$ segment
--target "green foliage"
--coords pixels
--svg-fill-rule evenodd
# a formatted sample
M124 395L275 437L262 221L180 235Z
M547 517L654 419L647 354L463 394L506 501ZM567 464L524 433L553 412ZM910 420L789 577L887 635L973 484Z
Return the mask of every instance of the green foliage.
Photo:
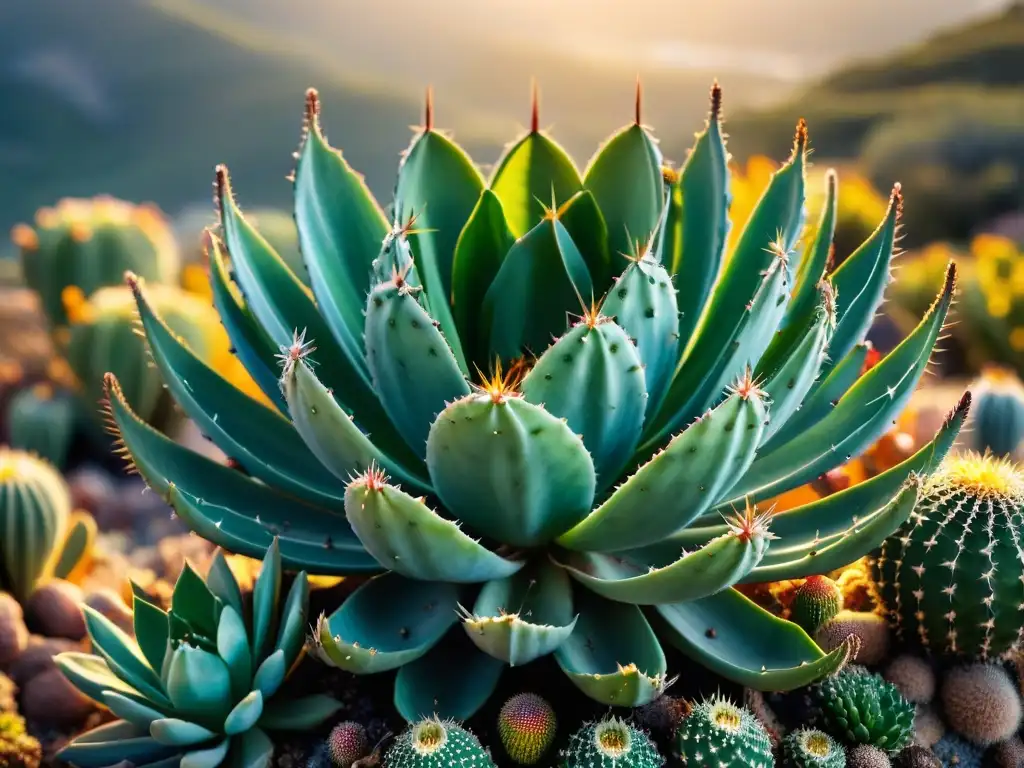
M84 555L84 548L67 537L77 529L72 524L70 492L63 478L52 465L32 455L0 445L0 532L0 591L10 592L19 602L24 603L38 585L55 574L55 569L63 558L63 550L70 540L72 550ZM73 569L67 567L67 560L78 561L74 556L65 560L65 573Z
M843 601L842 593L837 584L826 576L812 575L796 590L792 606L792 619L812 635L820 627L831 619L842 609Z
M697 704L679 726L675 734L674 743L683 765L692 768L707 766L714 768L728 768L734 765L743 765L752 768L770 768L775 765L770 737L762 724L749 712L720 695Z
M455 764L469 768L494 768L495 764L489 753L472 733L452 721L435 718L427 718L410 725L399 736L385 754L384 761L385 768L446 768Z
M50 384L39 384L21 390L7 403L6 420L9 444L13 448L38 455L59 469L63 468L74 435L76 410L74 402L67 393L57 392Z
M819 730L810 728L802 728L788 733L783 742L784 755L786 768L846 768L846 757L842 746L827 734Z
M910 743L913 733L915 709L913 705L904 699L897 688L879 675L868 672L865 668L851 665L817 685L813 693L821 710L825 729L836 738L847 744L865 744L894 754Z
M552 138L531 129L486 181L464 150L433 127L432 105L401 162L390 217L321 130L319 96L310 90L294 183L296 225L309 276L308 289L243 215L223 165L215 175L221 226L209 250L215 302L238 356L273 406L246 397L179 341L141 281L129 279L154 361L179 405L248 475L227 469L169 441L140 422L117 376L106 377L111 414L135 467L197 533L231 550L253 555L279 534L284 565L321 574L372 574L336 612L318 621L315 652L324 662L361 675L397 669L394 702L410 723L432 714L466 720L490 697L503 670L551 654L576 687L603 704L636 707L660 695L668 676L663 640L740 685L786 691L840 668L852 649L846 643L826 654L798 627L754 606L733 585L806 576L840 567L874 548L908 518L921 475L933 470L957 434L968 407L965 398L928 446L872 481L770 519L757 505L818 476L871 445L903 407L924 370L952 299L955 270L950 266L934 304L904 341L861 378L858 348L883 297L900 209L898 194L869 240L834 273L827 270L828 235L817 238L806 270L797 243L805 222L806 126L800 122L790 158L772 179L730 252L725 254L729 180L716 86L707 124L682 171L663 173L655 139L637 118L602 145L582 173ZM663 618L660 640L640 606L650 606ZM539 206L532 191L554 187L556 197ZM700 284L676 289L691 274L701 274Z
M908 644L921 646L935 655L984 659L996 658L1017 645L1024 611L1018 592L1024 572L1024 557L1018 544L1018 532L1024 521L1024 478L1019 468L1005 459L968 453L949 458L925 485L917 508L903 528L883 543L873 573L899 637Z
M326 695L295 697L282 694L282 687L304 648L309 592L306 574L299 572L286 596L282 590L282 568L278 542L274 540L267 553L248 606L222 552L217 553L205 582L186 564L175 586L169 613L154 605L141 589L135 588L133 639L96 611L85 607L87 629L95 655L73 652L60 653L54 660L70 682L85 695L110 709L120 719L80 735L61 751L60 758L82 768L101 768L127 758L140 768L181 761L181 765L214 768L223 763L244 768L267 768L275 746L266 731L302 731L322 723L342 706Z
M42 758L42 750L39 741L26 732L25 721L14 712L0 712L0 764L6 768L39 768Z
M1013 371L990 367L982 372L981 376L972 386L973 406L972 421L973 429L970 433L969 439L972 449L980 453L990 452L997 456L1019 457L1019 449L1024 436L1024 386Z
M557 719L551 705L538 695L530 693L521 693L510 698L503 706L499 714L498 724L499 734L505 751L514 762L523 765L531 765L537 762L552 744L557 732Z
M567 745L559 754L559 768L661 768L665 760L647 734L617 717L607 717L602 720L585 724L571 736Z

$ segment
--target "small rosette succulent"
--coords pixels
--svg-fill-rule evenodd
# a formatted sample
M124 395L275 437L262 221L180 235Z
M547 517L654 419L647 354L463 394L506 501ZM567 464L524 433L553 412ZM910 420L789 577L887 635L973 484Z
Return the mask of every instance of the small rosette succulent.
M868 482L770 518L766 502L859 454L890 427L923 373L953 296L952 264L934 304L904 341L863 375L866 335L887 284L901 201L898 189L875 233L838 268L827 265L837 205L833 175L814 237L803 243L807 131L801 121L791 157L774 175L731 250L727 251L729 180L716 86L710 117L681 171L666 170L657 144L639 116L603 144L582 173L559 145L534 125L485 178L460 147L434 128L432 106L401 163L389 216L320 129L318 96L307 94L305 133L294 178L295 218L310 287L297 278L240 211L223 166L215 179L221 227L209 240L212 296L237 353L271 405L246 397L197 358L160 317L141 280L130 279L154 361L179 405L243 472L219 465L164 438L137 420L115 377L106 377L111 413L135 467L194 531L231 551L251 555L279 535L284 565L323 575L372 574L337 611L317 622L316 653L327 663L361 675L396 670L395 703L404 718L469 718L494 691L503 669L551 654L577 688L606 705L640 706L660 695L667 677L664 641L739 684L766 690L799 688L841 667L851 648L824 653L801 628L758 608L733 585L803 577L844 566L876 547L911 514L920 480L943 457L967 413L966 397L935 438L911 457Z
M895 685L859 666L850 665L815 688L815 697L820 708L825 729L835 737L848 744L866 744L893 754L909 744L913 738L915 707L903 697Z
M309 590L305 573L298 574L286 596L281 593L281 557L276 541L268 549L248 607L224 556L218 551L205 582L186 564L176 584L170 611L165 613L136 589L134 603L134 640L98 612L86 607L86 622L95 655L73 652L60 653L55 663L74 686L121 718L79 736L60 752L61 759L80 768L102 768L127 759L139 768L196 767L266 768L275 748L266 731L307 729L320 724L340 708L339 702L321 694L292 699L279 691L304 649Z

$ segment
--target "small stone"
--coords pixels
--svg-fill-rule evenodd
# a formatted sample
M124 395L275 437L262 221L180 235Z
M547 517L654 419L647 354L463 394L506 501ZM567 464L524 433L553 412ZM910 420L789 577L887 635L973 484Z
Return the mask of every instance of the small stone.
M83 650L84 642L57 638L51 638L38 635L33 635L28 638L27 646L16 662L9 666L8 673L19 688L24 689L29 681L42 673L56 668L53 659L55 655L64 652L79 652Z
M0 666L7 666L20 656L28 642L29 634L24 621L23 611L19 603L10 595L6 593L0 593Z
M81 723L97 707L94 703L79 692L65 677L59 669L50 669L32 678L21 693L21 713L28 720L46 724L53 727L70 727Z
M80 587L63 580L55 579L37 588L29 598L25 606L26 622L31 631L45 636L78 640L86 636L85 620L81 608L83 597Z
M109 588L103 588L89 593L85 599L85 604L107 618L123 631L130 635L134 635L133 614L122 598L120 594Z

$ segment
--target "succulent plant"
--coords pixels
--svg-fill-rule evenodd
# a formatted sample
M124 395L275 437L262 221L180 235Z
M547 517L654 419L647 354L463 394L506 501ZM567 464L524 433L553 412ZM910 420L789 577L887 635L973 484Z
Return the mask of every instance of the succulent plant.
M24 719L12 712L0 712L0 764L6 768L39 768L42 758L42 749L40 743L26 731Z
M95 524L90 516L81 512L72 512L69 490L63 478L51 464L33 455L0 446L0 537L0 591L10 592L19 603L25 603L37 586L52 577L67 578L88 553L95 535Z
M731 587L831 571L872 550L911 513L920 480L943 457L967 413L966 397L930 444L870 481L774 517L756 505L809 481L867 448L892 422L924 371L953 295L954 268L917 329L863 376L864 338L887 283L901 199L895 190L884 220L861 248L832 273L826 267L836 198L833 175L817 236L800 252L807 131L800 123L792 156L773 177L732 252L724 253L729 195L717 86L709 119L682 171L663 171L660 151L639 117L607 141L581 175L564 151L534 124L486 181L459 147L434 128L432 106L401 163L390 222L359 176L323 137L316 92L307 95L306 128L295 176L295 216L312 288L308 291L238 209L225 167L216 171L221 230L209 239L213 298L235 349L273 407L243 397L178 341L138 279L130 279L153 358L179 405L244 472L236 472L171 443L136 419L116 377L107 377L111 413L135 467L197 533L232 551L250 555L279 534L284 564L319 574L375 574L317 628L320 658L354 673L399 669L394 698L402 716L467 718L490 696L503 669L552 653L574 684L599 702L624 706L648 703L663 690L667 671L662 646L641 606L649 606L664 639L738 684L765 689L799 688L842 666L850 647L824 654L800 628L760 609Z
M330 759L335 768L351 768L354 762L367 756L370 752L370 746L365 728L361 724L351 721L345 721L335 726L328 737L327 742Z
M75 431L76 408L73 399L66 393L56 391L51 384L42 382L22 389L9 400L6 410L7 437L11 448L35 454L46 460L59 469L63 468Z
M1019 532L1024 522L1024 471L1006 459L969 452L949 457L925 485L919 502L908 523L883 543L875 567L875 577L897 633L903 641L940 656L988 659L1003 655L1020 645L1020 628L1024 622L1024 604L1019 597L1024 571L1024 553L1021 549Z
M1024 385L1013 370L990 365L985 368L979 378L972 386L972 429L970 436L971 447L979 453L990 452L998 456L1019 457L1019 449L1024 436Z
M1017 687L1003 666L991 663L979 664L954 667L947 672L942 683L940 695L943 713L949 726L960 735L978 746L987 747L1010 738L1017 732L1022 720L1022 703Z
M384 761L385 768L447 768L456 764L464 768L494 768L495 764L488 751L480 743L476 736L453 721L433 717L423 719L407 727L399 736L385 754Z
M811 575L797 589L793 599L791 616L793 621L812 634L824 624L834 618L843 606L843 596L837 584L827 576Z
M24 278L29 287L39 295L44 312L54 330L67 326L64 301L64 291L71 286L87 296L100 288L122 284L125 271L132 271L156 282L171 283L176 282L179 268L179 254L172 230L160 211L152 205L135 205L105 195L90 199L62 199L56 206L39 209L35 217L35 226L19 223L12 232L12 239L21 251Z
M674 744L683 766L690 768L730 768L734 765L742 765L751 768L769 768L774 765L771 740L764 726L749 712L721 696L715 696L696 705L690 714L679 726L675 735Z
M571 736L565 748L560 750L558 766L562 768L660 768L666 762L656 746L646 733L617 717L609 716L598 721L586 723Z
M791 732L784 738L783 745L786 768L845 768L846 764L845 752L840 744L827 734L819 730L811 728L802 728Z
M499 714L498 723L499 736L506 753L515 762L522 765L531 765L537 762L552 744L557 733L557 719L551 705L541 697L532 693L521 693L512 697L503 705Z
M281 556L275 539L268 550L252 594L251 609L244 604L239 585L221 551L216 553L206 582L186 563L174 589L169 613L161 610L139 589L134 589L134 640L96 610L85 607L86 623L95 655L73 652L60 653L54 660L67 679L86 696L106 706L120 719L84 733L61 751L60 758L81 768L103 768L125 758L140 768L174 765L215 767L224 763L245 768L266 768L275 749L266 731L299 731L318 725L340 709L340 704L326 695L282 696L281 688L303 652L310 589L304 572L297 575L286 597L282 592Z
M815 686L814 694L822 713L825 729L835 737L848 744L866 744L893 754L909 744L913 736L915 708L905 700L894 685L861 667L851 665Z

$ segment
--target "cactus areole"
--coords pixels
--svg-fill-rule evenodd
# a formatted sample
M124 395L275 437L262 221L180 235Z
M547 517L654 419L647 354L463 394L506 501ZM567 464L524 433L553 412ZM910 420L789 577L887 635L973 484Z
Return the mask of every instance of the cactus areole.
M836 270L827 260L835 221L835 175L813 238L803 242L807 129L801 120L790 158L779 167L732 250L727 252L729 180L716 85L709 118L681 170L670 170L640 115L606 141L582 172L555 141L535 128L511 146L486 179L459 146L433 127L433 105L401 161L389 217L321 129L317 94L310 90L294 179L295 217L311 287L304 285L242 215L223 166L215 174L220 225L208 240L215 303L239 358L272 404L268 407L242 394L198 359L158 315L141 280L129 277L153 358L179 405L244 472L234 471L175 444L137 420L115 377L106 377L111 414L132 463L193 530L228 550L259 557L276 535L285 567L320 574L374 574L333 615L320 617L312 644L317 657L359 675L397 669L395 704L409 722L427 716L467 718L490 697L503 670L551 654L577 688L602 703L629 707L652 701L666 685L665 641L730 680L764 690L795 689L838 669L851 649L825 653L798 627L763 611L733 588L735 584L804 577L843 566L878 546L911 514L920 481L943 458L967 414L966 396L931 442L901 464L857 486L772 518L769 499L812 480L861 452L889 428L924 372L954 294L953 264L917 329L863 375L864 338L887 285L901 202L898 188L876 232Z

